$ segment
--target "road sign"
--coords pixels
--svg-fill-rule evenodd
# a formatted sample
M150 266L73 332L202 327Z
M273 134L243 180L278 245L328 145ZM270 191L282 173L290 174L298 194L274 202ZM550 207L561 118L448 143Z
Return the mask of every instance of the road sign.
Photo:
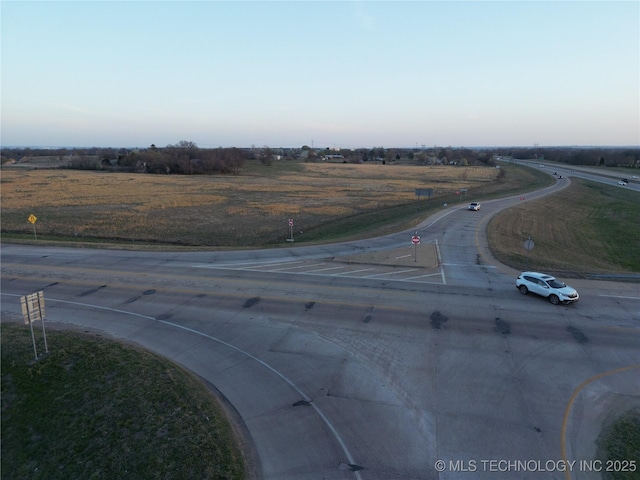
M419 199L421 196L425 196L430 199L434 190L431 188L416 188L415 190L415 194Z
M532 250L533 249L535 245L534 241L530 238L524 242L524 248L528 251Z
M29 295L21 297L21 301L22 311L24 318L25 325L29 325L31 332L35 358L37 361L38 357L34 332L33 329L33 321L42 320L43 337L44 335L45 352L48 353L48 347L44 323L45 311L44 295L42 290Z
M413 235L412 238L412 242L415 246L416 245L420 244L420 236L416 235Z
M287 241L292 242L294 241L293 234L293 226L294 222L293 218L289 218L288 222L290 229L290 238L287 238Z
M45 315L44 304L44 298L43 291L40 291L26 296L22 296L21 299L22 312L24 317L24 321L25 325L43 319Z
M33 214L32 214L28 217L28 221L33 225L34 235L35 239L37 240L36 226L35 224L37 220L37 217Z

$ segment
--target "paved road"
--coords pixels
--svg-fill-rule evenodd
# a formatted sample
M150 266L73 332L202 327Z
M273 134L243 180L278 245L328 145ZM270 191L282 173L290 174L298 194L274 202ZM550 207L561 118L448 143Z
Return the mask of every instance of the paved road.
M573 166L557 162L553 162L526 160L516 160L517 163L530 166L534 168L540 168L544 169L550 173L555 172L564 178L569 177L575 177L606 184L638 192L640 192L640 179L632 179L633 175L626 172L621 169L613 168L602 168L582 166ZM627 185L621 186L617 183L624 178L629 181Z
M328 246L262 251L183 253L130 252L4 245L2 249L2 314L5 319L19 316L18 296L44 289L49 321L76 325L137 343L179 362L219 389L238 412L256 449L256 476L269 479L415 479L600 478L574 463L572 473L558 471L564 462L593 460L599 430L619 412L640 403L640 293L637 284L573 281L583 297L577 305L555 306L540 298L520 295L514 286L514 272L493 262L487 252L483 231L489 217L503 207L522 201L516 197L484 203L480 212L469 212L461 204L446 208L417 227L422 241L412 266L410 231L372 240ZM560 180L550 191L566 185ZM526 201L542 193L527 195Z

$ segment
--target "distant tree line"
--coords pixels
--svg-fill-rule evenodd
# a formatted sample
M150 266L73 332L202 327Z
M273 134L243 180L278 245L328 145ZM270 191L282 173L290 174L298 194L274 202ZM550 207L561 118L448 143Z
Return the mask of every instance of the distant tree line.
M511 154L513 158L524 159L536 159L543 158L547 160L565 163L571 165L603 166L610 167L621 167L640 168L640 148L635 147L548 147L546 148L520 148L512 149Z
M200 149L194 142L186 141L181 141L176 144L161 148L152 145L147 150L135 150L117 158L117 166L140 172L149 173L182 174L191 175L195 174L230 173L238 176L247 159L247 153L243 150L236 148Z
M352 149L340 148L312 148L307 145L297 148L272 148L267 146L246 148L199 148L195 142L183 140L175 144L164 147L151 146L144 149L105 148L72 149L0 148L2 163L19 161L24 158L35 159L63 168L124 171L159 174L228 174L239 175L248 160L255 160L268 167L276 160L300 160L308 162L371 163L389 164L398 163L422 165L494 166L496 156L511 157L517 159L536 159L561 162L572 165L640 168L640 147L538 147L460 148L456 147L388 148L380 147Z

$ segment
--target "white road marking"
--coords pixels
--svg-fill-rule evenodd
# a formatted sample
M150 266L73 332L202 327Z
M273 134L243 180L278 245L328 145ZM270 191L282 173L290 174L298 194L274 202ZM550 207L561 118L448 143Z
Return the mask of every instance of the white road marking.
M640 297L626 296L620 296L603 294L599 294L598 296L614 298L629 299L636 300L640 300Z
M217 264L213 263L207 264L192 264L192 268L209 268L213 269L220 268L236 268L244 266L272 266L284 264L288 264L290 265L298 263L302 263L302 261L292 261L290 262L284 262L274 263L270 262L266 263L254 262L232 263L222 264Z
M403 278L404 281L407 281L415 279L424 278L426 277L437 276L441 274L438 272L430 274L429 274L412 277L407 278Z
M394 271L364 276L363 278L370 278L380 276L391 275L396 274L405 273L418 270L419 269L408 269L410 270Z
M305 264L297 266L292 267L288 267L277 269L270 269L269 271L275 272L289 270L300 268L305 268L317 266L325 265L325 263L317 263L315 264ZM257 266L254 268L258 268L261 266Z
M442 284L446 285L446 280L441 257L439 246L437 239L435 241L435 245L438 262L442 279Z
M452 266L467 267L471 266L487 268L498 268L494 266L493 265L481 264L480 265L476 264L465 264L447 263L442 263L443 266Z
M364 268L366 269L361 269L357 270L344 272L334 274L337 276L338 275L346 275L361 272L366 271L370 271L375 269L373 268Z
M331 270L342 269L347 268L344 266L339 266L335 267L331 267L320 269L315 270L311 270L307 273L311 273L325 271Z
M379 267L372 267L355 270L325 274L320 272L343 269L348 267L344 266L329 267L313 270L293 271L297 269L307 269L311 267L330 265L330 262L317 263L313 264L306 264L302 261L294 261L271 264L248 263L236 264L193 264L193 268L204 268L224 270L247 271L259 271L269 273L282 273L295 275L340 276L350 278L365 279L411 272L419 269L413 269L394 271L368 275L355 275L355 274L379 269ZM392 278L388 280L393 281L410 281L437 275L442 276L442 284L446 284L446 280L444 276L444 271L440 267L441 272L400 279ZM281 268L265 268L278 265L287 265ZM435 283L433 282L417 282L420 283Z

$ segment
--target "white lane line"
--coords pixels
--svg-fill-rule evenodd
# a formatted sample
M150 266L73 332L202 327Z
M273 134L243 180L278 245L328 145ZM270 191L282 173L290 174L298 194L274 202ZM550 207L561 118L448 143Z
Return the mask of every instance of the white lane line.
M357 273L361 272L374 270L374 268L364 268L366 269L362 269L344 272L334 274L337 276L338 275L346 275L350 274Z
M210 269L222 268L226 269L231 268L254 268L258 266L272 266L288 264L289 265L300 263L303 261L290 261L292 262L267 263L251 262L219 264L212 263L210 264L192 264L192 268L212 268Z
M437 255L438 263L440 267L440 269L442 280L442 284L446 285L446 280L443 266L440 252L439 245L437 239L435 241L435 246Z
M498 268L496 267L491 265L483 264L477 265L479 264L466 264L446 263L442 263L443 266L450 266L463 267L467 267L474 266L472 267L492 268Z
M412 255L410 254L408 255L406 255L395 257L395 259L399 259L411 257Z
M320 269L314 270L310 270L308 273L320 272L325 271L331 270L342 269L347 268L344 266L339 266L335 267L331 267Z
M405 273L418 270L419 269L408 269L410 270L394 271L384 273L369 275L367 275L361 278L371 278L379 276L391 275Z
M290 265L302 263L302 261L294 261L292 262L286 262L268 263L264 264L260 263L254 263L253 266L245 267L246 268L253 268L270 267L284 265Z
M350 465L355 465L356 463L346 445L333 425L311 398L306 395L294 382L266 362L251 354L231 344L220 339L196 330L171 322L164 320L159 320L153 317L128 311L84 303L46 298L50 302L56 302L109 311L122 314L135 316L167 325L182 330L201 336L228 347L244 355L260 364L279 377L289 385L306 401L311 405L332 433L334 437L341 447ZM21 297L17 294L0 293L0 295L4 295L16 297ZM362 478L357 470L353 472L356 478L360 479Z
M268 271L276 272L280 271L291 270L299 268L304 268L318 266L324 265L327 263L317 263L315 264L307 264L291 267L287 267L276 269L269 269ZM255 267L258 268L260 267Z
M450 211L451 212L446 213L441 216L437 218L433 221L423 228L420 230L424 230L430 227L443 218L457 211L459 211L459 209L455 208Z
M603 294L599 294L598 296L614 298L626 299L639 300L640 300L640 297L626 296L620 296Z
M440 275L440 273L438 272L436 273L429 274L417 276L405 278L401 279L407 281L415 279L423 278Z

